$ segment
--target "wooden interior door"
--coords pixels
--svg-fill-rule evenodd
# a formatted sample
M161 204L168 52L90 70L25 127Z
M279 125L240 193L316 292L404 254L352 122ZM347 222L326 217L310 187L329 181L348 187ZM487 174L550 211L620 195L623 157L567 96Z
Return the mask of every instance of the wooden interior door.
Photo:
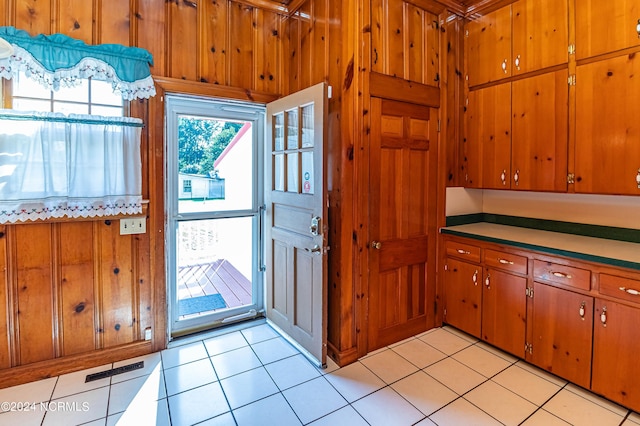
M434 323L435 283L436 200L437 136L437 110L422 106L372 98L372 121L369 166L369 290L368 313L368 351L373 350L424 331Z
M325 183L326 157L325 129L328 105L327 98L328 86L322 83L267 104L267 109L266 186L265 190L266 208L265 242L266 274L266 303L267 319L281 331L313 361L320 366L326 365L327 259L327 188Z

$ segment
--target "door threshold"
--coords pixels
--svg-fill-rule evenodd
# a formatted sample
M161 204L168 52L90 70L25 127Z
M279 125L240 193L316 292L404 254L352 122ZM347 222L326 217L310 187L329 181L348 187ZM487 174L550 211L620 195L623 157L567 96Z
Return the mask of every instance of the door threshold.
M206 330L172 338L168 344L167 349L192 343L216 337L259 325L266 323L266 319L263 317L259 317L253 319L242 321L218 327L212 330Z

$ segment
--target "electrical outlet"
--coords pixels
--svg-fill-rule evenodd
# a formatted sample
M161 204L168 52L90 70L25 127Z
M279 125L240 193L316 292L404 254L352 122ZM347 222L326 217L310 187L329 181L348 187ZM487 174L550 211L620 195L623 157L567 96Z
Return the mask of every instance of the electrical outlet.
M142 234L146 233L146 217L133 217L131 218L125 218L120 220L120 235Z

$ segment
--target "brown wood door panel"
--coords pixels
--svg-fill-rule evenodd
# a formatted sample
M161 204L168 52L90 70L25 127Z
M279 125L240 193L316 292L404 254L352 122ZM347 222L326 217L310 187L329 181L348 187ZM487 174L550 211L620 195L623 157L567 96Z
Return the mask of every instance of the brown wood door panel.
M516 75L561 64L568 63L568 2L555 0L521 0L512 4L512 75Z
M636 411L640 410L640 383L637 379L637 355L640 351L640 309L613 302L596 299L594 334L592 391L600 394ZM606 327L601 320L601 315L606 307Z
M485 15L467 23L465 44L468 67L468 83L471 87L484 83L496 81L511 76L512 63L511 56L512 43L511 36L511 6L507 6ZM505 69L501 66L505 62Z
M492 269L487 269L483 280L482 311L482 339L506 351L524 359L525 334L526 328L526 304L527 298L525 293L527 284L527 278L513 275Z
M586 388L590 387L591 371L592 335L594 298L569 291L534 282L533 315L532 322L533 348L529 359L533 364ZM580 309L583 305L584 311L584 317L580 317Z
M482 307L482 292L483 274L481 266L449 258L447 261L447 270L445 274L445 284L444 288L445 298L445 322L459 329L479 338L481 337Z
M480 187L488 189L510 189L511 163L511 83L506 83L470 92L466 116L467 135L465 137L465 144L469 147L467 163L469 167L467 172L471 183L470 187Z
M575 191L582 193L594 193L640 195L640 189L636 181L640 168L640 120L640 104L637 100L640 96L640 55L631 54L583 65L577 67L576 102L576 148Z
M636 27L640 16L640 4L635 0L576 0L575 8L576 12L576 60L640 45Z
M512 140L511 144L512 158L511 188L525 190L558 191L567 191L568 129L568 70L562 70L512 82ZM518 181L514 180L518 172Z
M435 209L434 183L437 157L434 150L437 133L434 110L419 106L372 98L373 123L369 164L370 175L370 241L376 241L369 247L369 293L368 350L372 350L425 330L429 321L428 308L430 286L434 286L433 278L434 258L433 243L435 236L434 216L430 209Z

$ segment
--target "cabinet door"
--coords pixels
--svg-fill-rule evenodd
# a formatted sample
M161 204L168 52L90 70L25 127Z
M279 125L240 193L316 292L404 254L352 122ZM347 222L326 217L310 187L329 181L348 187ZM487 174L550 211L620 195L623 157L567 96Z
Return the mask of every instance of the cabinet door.
M640 310L613 302L596 299L596 317L594 327L593 370L592 387L593 391L636 411L640 411L640 382L637 375L637 355L640 351Z
M584 387L588 388L590 384L593 313L593 298L569 291L538 283L534 283L533 311L532 316L532 353L528 355L527 360L550 372Z
M511 144L512 158L511 188L525 190L556 191L567 191L568 124L568 70L562 70L512 82L512 140Z
M482 339L502 349L524 359L525 334L526 328L526 291L527 279L496 270L486 269L483 285L482 330Z
M640 3L636 0L576 0L576 58L581 59L626 48L633 47L640 45L640 40L636 27L640 18Z
M473 182L474 178L477 184L469 187L478 187L492 189L508 189L511 170L511 83L506 83L469 92L469 100L466 115L467 134L465 138L465 145L469 145L470 149L467 153L478 155L478 158L468 158L466 163L475 165L467 170Z
M465 32L466 36L466 47L468 83L470 87L484 83L496 81L511 76L511 7L507 6L467 23Z
M640 195L640 184L635 180L640 178L640 101L640 54L632 54L579 66L576 75L576 150L575 191L583 193L597 193L631 195Z
M482 277L482 270L480 266L452 259L448 259L445 287L445 322L476 337L480 337L481 327Z
M560 0L521 0L512 4L512 75L516 75L557 65L568 63L568 2Z

